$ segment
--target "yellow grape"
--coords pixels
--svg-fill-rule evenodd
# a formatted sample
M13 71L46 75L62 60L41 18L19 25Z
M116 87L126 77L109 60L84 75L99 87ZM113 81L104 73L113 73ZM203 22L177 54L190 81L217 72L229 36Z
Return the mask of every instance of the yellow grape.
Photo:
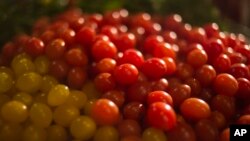
M8 67L2 66L0 66L0 72L4 72L11 76L13 79L15 76L15 75L12 69Z
M49 75L46 75L42 77L41 91L46 93L50 91L51 88L58 84L58 81L53 77Z
M54 110L53 117L55 122L59 125L65 126L69 126L72 121L73 120L79 116L80 114L79 109L72 105L64 104L65 105L61 105L55 108L57 109Z
M3 118L4 119L9 122L14 123L20 123L26 120L28 116L28 113L27 106L21 102L15 100L11 100L13 101L10 101L4 104L1 109L1 114Z
M94 120L87 116L79 116L79 117L72 121L70 127L70 132L72 136L76 139L83 140L87 140L91 138L94 134L96 130L96 122L95 124Z
M68 136L66 131L65 128L59 125L52 125L48 127L47 130L47 141L67 141Z
M145 129L142 135L142 140L145 141L167 141L167 139L165 133L161 130L154 128L149 128Z
M19 76L25 73L30 72L34 72L35 70L35 66L30 57L31 56L27 56L29 55L22 53L24 54L20 54L15 57L14 58L11 63L11 66L13 70L17 77L18 76Z
M11 75L5 72L1 72L0 70L0 93L2 93L7 92L10 88L11 90L11 86L12 87L14 83L13 79Z
M116 128L112 126L101 126L103 127L99 127L96 132L94 136L94 141L119 141L119 137L118 133L119 134Z
M5 123L4 125L0 126L0 140L3 141L18 141L20 140L20 136L21 134L22 128L19 124L15 124Z
M47 141L47 133L45 129L37 127L33 125L29 125L25 128L24 129L22 133L22 141Z
M29 73L25 73L19 77L18 78L16 82L16 85L17 89L18 89L23 92L31 93L35 93L36 92L40 89L42 81L42 78L40 74L33 72L27 72Z
M31 120L34 125L42 128L48 127L51 124L52 120L52 112L50 108L46 104L42 103L35 103L31 106L30 110L30 114L29 112L30 118Z
M35 68L36 66L36 71L40 74L44 74L48 73L50 61L49 60L47 57L48 56L39 56L34 60Z
M72 90L71 89L70 94L66 102L66 104L73 105L78 108L80 109L83 108L87 101L87 97L85 93L81 91L77 90Z
M70 92L68 87L66 85L60 84L58 84L52 88L51 89L48 94L48 104L51 106L57 106L62 104L66 101L68 97Z

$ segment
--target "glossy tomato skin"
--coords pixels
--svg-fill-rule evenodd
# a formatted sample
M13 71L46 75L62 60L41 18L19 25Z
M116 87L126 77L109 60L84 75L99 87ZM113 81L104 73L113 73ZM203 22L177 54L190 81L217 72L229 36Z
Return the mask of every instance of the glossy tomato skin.
M175 112L171 106L170 105L163 102L155 102L150 105L147 111L147 122L148 122L150 126L161 129L165 131L167 131L175 127L176 123L176 116Z
M91 116L95 121L97 124L102 125L114 125L118 123L119 117L119 110L115 103L108 99L102 98L104 99L99 99L96 101L94 103L91 109Z
M114 69L114 73L113 73L116 80L119 84L125 85L129 85L135 83L137 81L139 73L137 68L133 65L128 63L124 64L118 66Z
M77 42L84 46L84 45L87 46L91 45L93 42L96 35L96 32L93 28L89 27L82 27L76 34L76 42Z
M230 74L226 73L222 73L217 75L214 81L214 87L215 91L219 94L221 94L229 96L234 96L236 93L238 89L239 88L238 83L235 77Z
M116 56L117 50L116 46L110 41L99 40L95 42L92 47L91 51L93 58L97 61L99 61L104 58L114 58Z
M144 57L142 53L140 51L133 49L128 49L124 51L123 54L118 63L120 64L129 63L134 65L138 68L142 68L141 67L144 61Z
M45 49L44 43L41 39L33 37L34 38L30 38L27 42L25 48L24 47L25 52L31 56L36 57L44 53Z
M183 102L180 107L181 112L183 116L187 119L189 119L193 120L198 121L202 119L208 118L211 114L211 111L209 106L206 102L201 99L197 98L189 98L184 101Z
M45 53L48 57L49 59L53 60L61 58L64 54L66 49L65 42L65 41L59 38L57 39L55 39L51 42L45 47Z
M147 104L149 105L155 102L164 102L170 105L171 106L173 106L173 101L171 95L164 91L152 91L154 92L150 92L148 95L147 100Z
M151 79L158 79L162 77L166 74L167 70L167 66L166 64L162 59L158 58L151 58L147 60L143 63L142 67L142 71L145 75Z

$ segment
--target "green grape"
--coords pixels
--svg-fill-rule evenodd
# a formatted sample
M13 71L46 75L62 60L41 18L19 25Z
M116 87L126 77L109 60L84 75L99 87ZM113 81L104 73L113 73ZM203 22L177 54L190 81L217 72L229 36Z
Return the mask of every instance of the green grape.
M36 66L36 71L40 74L44 74L48 73L50 61L49 60L46 56L39 56L34 60L35 68Z
M18 76L19 76L25 73L30 72L34 72L35 70L35 66L33 62L31 61L30 57L26 54L21 54L17 55L13 60L12 59L11 66L13 70L17 77Z
M12 76L5 72L1 72L0 70L0 93L2 93L6 92L11 89L12 85L13 87L13 81L14 83Z
M44 77L43 75L41 87L41 91L46 93L50 91L49 90L57 84L58 84L58 81L53 77L49 75L45 75Z
M86 103L87 101L87 97L85 93L81 91L76 90L72 90L71 89L70 94L66 102L66 104L72 105L80 109L82 109Z
M163 131L155 128L148 128L145 130L144 131L142 135L142 140L145 141L167 141L167 139Z
M22 141L47 141L47 133L45 129L37 127L33 125L30 125L26 127L22 133Z
M65 105L61 105L57 107L56 108L54 111L53 116L54 120L58 125L65 126L69 126L72 121L80 115L79 109L72 105L64 104Z
M94 134L96 130L96 125L94 121L94 120L87 116L79 116L79 117L72 121L70 127L70 132L72 136L76 139L83 140L87 140L91 138Z
M4 125L0 126L1 127L0 130L0 140L3 141L19 141L21 130L22 132L22 127L18 124L13 124L5 123Z
M84 86L83 85L83 89L82 89L85 94L86 94L88 99L96 99L100 97L100 91L99 93L95 86L93 82L86 82Z
M103 127L99 127L96 132L94 136L94 141L119 141L119 137L118 132L116 128L112 126L101 126Z
M47 141L65 141L69 140L67 138L67 133L64 127L63 127L59 125L52 125L48 127L47 130Z
M27 106L21 102L13 100L11 101L10 101L6 103L2 106L1 111L2 118L11 123L20 123L26 120L28 116L28 113Z
M50 108L50 106L49 108L46 104L40 103L34 103L31 107L29 112L30 118L32 122L35 126L43 128L47 127L51 124L52 120L52 112Z
M28 106L30 106L32 104L33 100L32 96L29 94L24 92L20 92L18 93L13 96L13 100L16 100L21 102Z
M70 92L68 87L66 85L60 84L58 84L52 88L51 89L48 94L48 98L47 100L49 105L52 106L57 106L62 104L66 101L68 97Z
M17 89L18 89L23 92L31 93L35 93L36 92L40 89L42 81L42 78L40 74L33 72L27 72L29 73L25 73L19 77L18 78L16 82L16 85Z

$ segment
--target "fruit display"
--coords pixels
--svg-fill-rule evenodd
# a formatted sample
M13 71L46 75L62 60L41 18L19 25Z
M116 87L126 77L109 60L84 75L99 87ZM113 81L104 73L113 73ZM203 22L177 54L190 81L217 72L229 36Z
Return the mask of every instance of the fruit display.
M173 14L162 17L157 17L144 12L131 14L126 8L102 13L86 13L77 8L73 8L52 17L41 17L34 23L31 34L22 34L18 35L3 46L0 55L0 141L7 141L153 141L229 141L229 125L233 123L238 124L250 124L250 67L249 63L250 57L250 47L244 35L221 31L217 23L208 23L202 26L194 26L184 21L180 15Z

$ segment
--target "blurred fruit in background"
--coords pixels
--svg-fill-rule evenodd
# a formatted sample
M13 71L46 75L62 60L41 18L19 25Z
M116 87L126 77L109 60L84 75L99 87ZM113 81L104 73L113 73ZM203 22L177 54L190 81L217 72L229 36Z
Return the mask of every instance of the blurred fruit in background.
M240 10L248 10L249 4L249 0L133 0L133 2L130 0L21 0L1 0L0 3L0 47L7 41L12 37L18 33L25 32L29 32L30 28L33 23L37 18L45 15L50 16L54 15L70 7L79 7L85 12L91 12L89 13L98 12L103 13L104 11L117 9L121 8L125 8L132 12L142 12L142 11L159 16L160 15L164 16L168 15L172 13L177 13L181 15L185 21L191 24L196 25L202 25L209 22L217 22L222 30L229 30L229 25L227 20L226 23L224 17L221 16L220 9L224 15L228 15L234 19L238 22L242 22L249 25L249 11L242 14ZM238 32L244 33L247 28ZM244 4L247 3L248 5Z

